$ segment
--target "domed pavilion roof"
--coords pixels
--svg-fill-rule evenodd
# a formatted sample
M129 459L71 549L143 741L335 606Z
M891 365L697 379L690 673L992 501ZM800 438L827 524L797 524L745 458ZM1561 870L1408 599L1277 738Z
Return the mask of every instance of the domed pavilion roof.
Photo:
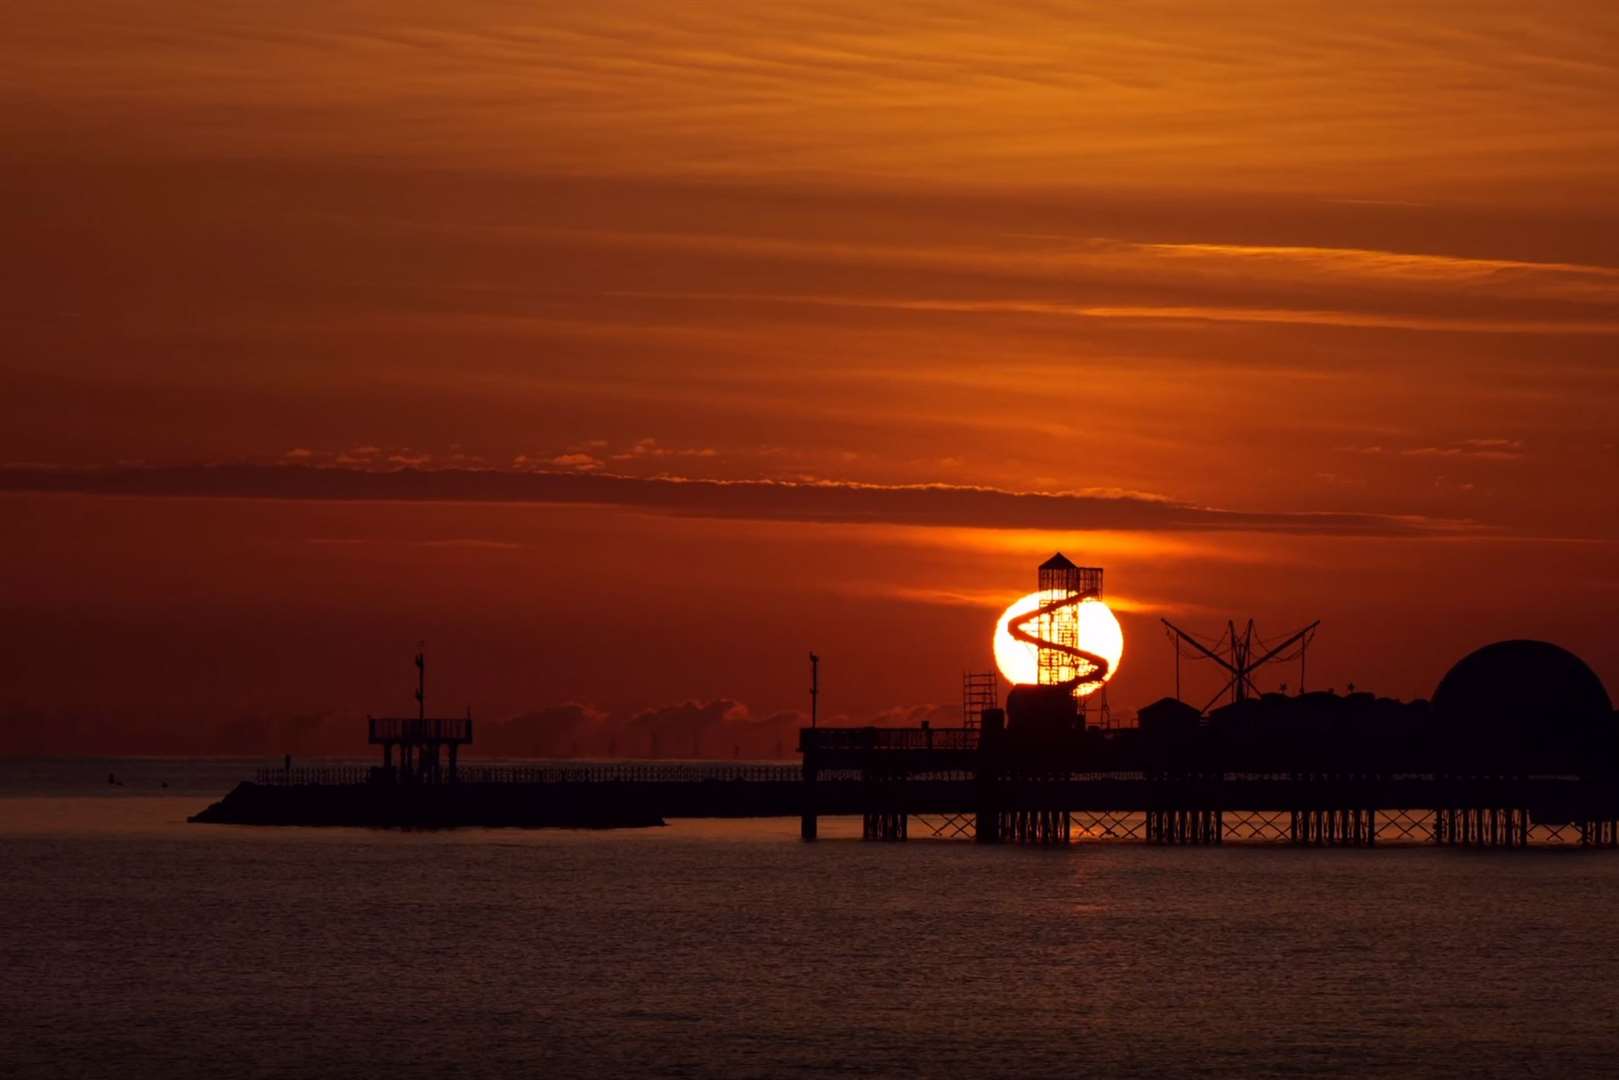
M1455 753L1469 746L1476 752L1465 756L1484 756L1506 764L1509 755L1529 755L1522 765L1525 770L1552 764L1547 755L1575 765L1574 756L1610 742L1615 721L1612 702L1599 677L1579 657L1555 645L1535 640L1510 640L1485 646L1463 658L1442 679L1433 696L1433 709L1440 730Z

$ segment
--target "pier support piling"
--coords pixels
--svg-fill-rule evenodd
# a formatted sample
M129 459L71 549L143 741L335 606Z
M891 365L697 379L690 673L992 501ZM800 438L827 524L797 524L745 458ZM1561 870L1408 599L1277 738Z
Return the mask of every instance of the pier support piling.
M801 839L805 841L815 841L818 835L817 777L818 771L817 765L810 752L805 752L802 776Z

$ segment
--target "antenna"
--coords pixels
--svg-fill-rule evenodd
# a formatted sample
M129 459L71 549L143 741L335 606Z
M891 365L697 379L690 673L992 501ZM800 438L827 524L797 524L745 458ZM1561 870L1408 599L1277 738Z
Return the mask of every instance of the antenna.
M809 655L811 670L811 689L810 687L812 728L817 727L818 711L818 671L819 657L812 650Z
M415 692L415 697L418 703L418 719L425 721L425 641L418 641L418 651L414 659L415 665L418 669L418 686Z

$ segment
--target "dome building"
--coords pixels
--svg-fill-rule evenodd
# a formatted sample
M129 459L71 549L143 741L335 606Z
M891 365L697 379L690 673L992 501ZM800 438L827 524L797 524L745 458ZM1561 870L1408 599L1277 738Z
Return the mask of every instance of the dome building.
M1442 679L1433 695L1434 741L1431 748L1436 768L1442 771L1483 771L1510 774L1555 773L1567 774L1612 770L1619 762L1619 733L1611 700L1599 677L1577 655L1543 641L1513 640L1488 645L1461 659Z

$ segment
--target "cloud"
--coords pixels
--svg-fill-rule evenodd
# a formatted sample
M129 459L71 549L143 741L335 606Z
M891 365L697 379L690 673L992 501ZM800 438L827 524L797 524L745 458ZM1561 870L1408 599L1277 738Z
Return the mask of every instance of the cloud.
M476 550L521 550L523 545L512 542L473 538L452 538L437 540L415 541L409 542L414 546L434 548L450 548Z
M1519 440L1503 439L1468 439L1460 442L1441 446L1422 446L1401 451L1403 456L1421 457L1464 458L1477 460L1506 461L1521 460L1524 456L1523 444Z
M97 468L42 470L0 468L0 491L179 497L365 501L445 501L585 504L698 517L859 524L1082 531L1104 530L1189 532L1236 531L1346 535L1415 536L1479 531L1476 523L1400 515L1334 512L1240 511L1121 493L1035 492L944 484L877 484L835 481L724 480L480 469L398 469L390 471L286 465L224 465L133 468Z
M891 727L916 727L925 722L935 727L961 726L963 720L961 707L932 704L920 704L908 706L895 706L880 711L872 721L876 726Z
M11 78L24 100L52 100L57 113L82 125L122 121L110 134L193 147L209 137L220 152L353 152L420 157L432 147L468 163L516 158L555 172L833 173L941 181L1068 179L1087 171L1133 183L1185 184L1195 173L1277 189L1309 185L1324 196L1398 201L1452 184L1508 183L1543 174L1603 177L1609 114L1606 53L1612 29L1601 5L1571 5L1554 20L1530 20L1514 5L1473 5L1463 26L1448 9L1320 6L1304 19L1266 5L1116 5L1078 13L1032 1L947 11L932 3L760 5L724 0L679 11L643 0L520 11L484 0L452 5L343 4L245 24L228 12L152 4L139 29L39 10L20 23ZM432 55L433 108L401 108L417 88L409 58Z
M632 717L625 729L629 752L640 752L652 757L688 755L698 757L713 752L714 743L726 741L726 733L742 727L749 718L749 710L745 706L728 698L703 702L689 701L643 711Z
M1070 319L1215 322L1481 334L1619 336L1619 320L1539 318L1509 318L1387 313L1332 309L1194 304L1172 305L1087 305L1032 298L959 299L933 298L888 298L830 294L701 293L677 292L626 292L619 295L642 298L858 308L926 313L1027 316Z
M1004 590L969 590L899 585L883 581L853 581L837 585L837 590L849 596L890 598L912 603L948 607L961 607L1000 610L1006 606L1008 598ZM1145 600L1110 593L1107 598L1108 606L1115 612L1146 612L1185 611L1195 606L1182 601Z
M550 459L550 464L558 467L589 471L601 468L603 463L598 459L590 454L582 452L571 452L558 455Z
M1180 261L1223 263L1242 261L1251 269L1269 266L1293 276L1303 272L1335 277L1449 285L1492 285L1531 295L1563 296L1570 299L1613 300L1619 297L1619 268L1596 264L1464 256L1445 254L1327 246L1195 243L1190 242L1133 244L1131 248Z
M1507 258L1320 244L1209 243L1192 241L1142 241L1093 235L1003 234L996 243L943 243L932 237L905 241L827 236L764 236L720 231L705 233L588 229L529 230L533 239L565 246L584 245L601 249L675 251L693 258L740 257L768 263L843 265L937 275L964 272L995 278L1070 285L1113 286L1133 282L1149 289L1166 283L1224 293L1235 273L1251 286L1306 290L1314 294L1336 288L1363 300L1368 289L1416 294L1463 296L1485 293L1502 298L1543 299L1610 304L1619 298L1619 268L1594 263Z
M625 451L612 455L613 460L622 461L651 458L712 458L717 456L717 450L708 447L696 448L675 448L660 446L655 439L649 437L638 440Z
M1342 447L1342 452L1372 457L1385 456L1428 458L1466 459L1480 461L1517 461L1526 457L1522 440L1499 438L1472 438L1446 444L1395 448L1377 444L1355 447Z
M522 757L564 757L605 753L611 738L609 730L610 716L592 706L576 703L566 703L524 713L506 720L482 723L475 730L475 745L480 753Z
M354 447L340 453L333 459L336 464L341 466L356 467L362 466L375 467L379 465L383 452L382 448L370 445Z

